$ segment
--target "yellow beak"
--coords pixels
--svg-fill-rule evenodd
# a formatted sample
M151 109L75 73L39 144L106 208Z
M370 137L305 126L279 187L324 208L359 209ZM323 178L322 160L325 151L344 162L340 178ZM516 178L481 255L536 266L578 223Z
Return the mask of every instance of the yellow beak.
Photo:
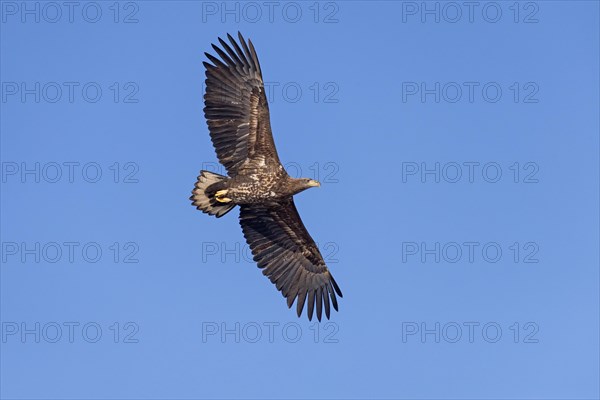
M312 187L320 187L321 185L319 181L314 180L310 180L308 183L309 186Z

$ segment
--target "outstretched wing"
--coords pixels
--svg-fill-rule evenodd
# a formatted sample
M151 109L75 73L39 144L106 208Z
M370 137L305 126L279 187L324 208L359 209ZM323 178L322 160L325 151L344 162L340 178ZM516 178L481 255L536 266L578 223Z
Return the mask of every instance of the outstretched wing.
M315 304L318 320L321 321L322 309L324 304L326 318L330 317L330 298L334 308L338 310L336 293L342 298L341 291L327 267L315 243L309 234L301 220L292 198L274 205L242 205L240 211L240 223L245 237L251 249L258 266L263 269L263 273L271 280L287 299L287 303L290 308L297 297L297 314L301 315L305 302L308 298L307 313L311 321Z
M206 69L205 117L207 121L212 141L219 159L231 176L235 176L238 169L247 159L263 159L267 164L272 163L280 164L271 132L269 110L264 88L261 70L256 52L250 39L247 44L242 35L238 33L240 45L228 34L231 46L219 37L222 49L213 44L213 48L220 58L204 53L213 64L203 62Z

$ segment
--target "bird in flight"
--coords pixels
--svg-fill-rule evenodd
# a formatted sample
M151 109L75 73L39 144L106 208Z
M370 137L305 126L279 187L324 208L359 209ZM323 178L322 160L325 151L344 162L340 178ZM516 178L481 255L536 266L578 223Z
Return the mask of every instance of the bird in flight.
M317 180L290 177L281 164L272 136L269 111L260 64L253 44L238 32L238 43L231 35L227 35L230 44L219 37L221 47L211 45L218 56L204 53L210 62L204 62L206 73L205 114L212 142L220 162L226 169L228 177L205 170L201 171L190 198L197 209L220 218L238 205L240 209L239 221L245 238L259 267L287 300L287 304L290 309L296 299L297 315L301 316L306 300L308 317L311 321L316 307L317 320L321 320L323 307L329 320L331 304L337 312L338 306L336 294L342 297L342 292L328 269L318 248L302 222L293 200L293 195L312 187L321 186Z

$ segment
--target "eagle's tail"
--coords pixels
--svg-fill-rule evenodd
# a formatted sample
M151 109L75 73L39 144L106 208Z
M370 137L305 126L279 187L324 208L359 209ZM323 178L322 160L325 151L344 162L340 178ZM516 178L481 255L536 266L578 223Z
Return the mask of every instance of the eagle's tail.
M234 202L228 199L223 195L217 200L217 192L223 193L226 188L226 184L229 178L218 174L203 170L200 174L193 190L190 199L196 208L210 215L214 215L218 218L224 215L236 206Z

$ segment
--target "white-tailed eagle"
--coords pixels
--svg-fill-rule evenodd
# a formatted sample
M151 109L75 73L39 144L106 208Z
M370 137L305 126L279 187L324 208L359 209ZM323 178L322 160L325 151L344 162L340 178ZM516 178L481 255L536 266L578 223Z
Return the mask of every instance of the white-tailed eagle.
M308 318L312 319L315 307L319 322L324 308L326 317L330 317L330 305L338 311L336 292L342 298L342 293L327 267L319 250L304 225L294 204L293 195L311 187L320 186L319 182L306 178L293 178L288 175L278 157L271 130L269 111L261 70L256 52L251 41L246 42L238 32L239 44L232 36L227 34L230 44L219 38L222 48L212 45L218 57L205 53L211 63L203 62L206 70L205 116L218 159L227 170L228 177L202 170L190 197L192 204L205 213L220 217L238 205L240 209L240 224L247 242L259 267L286 299L290 308L297 298L297 313L299 317L306 302Z

